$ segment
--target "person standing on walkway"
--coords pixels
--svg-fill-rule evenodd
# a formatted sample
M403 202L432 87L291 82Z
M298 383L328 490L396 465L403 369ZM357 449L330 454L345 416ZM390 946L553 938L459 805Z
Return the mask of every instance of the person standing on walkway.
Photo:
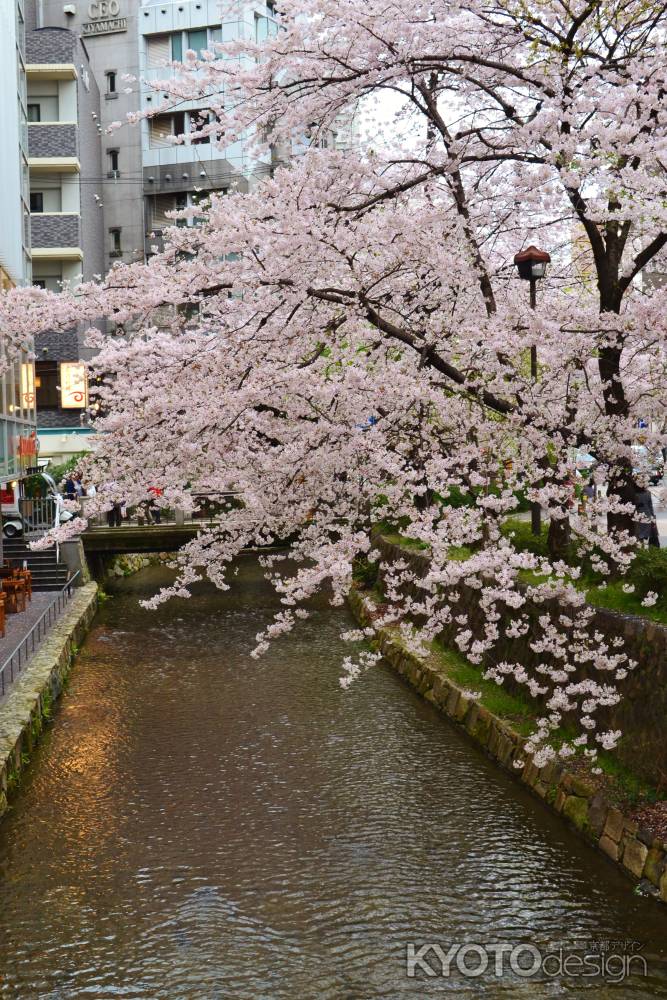
M118 502L114 502L110 510L107 511L107 520L109 527L120 526L122 521L122 505Z
M635 530L636 536L639 540L648 542L649 546L660 547L660 543L653 503L653 497L647 485L639 488L635 498L635 505L637 513L642 519L635 522Z

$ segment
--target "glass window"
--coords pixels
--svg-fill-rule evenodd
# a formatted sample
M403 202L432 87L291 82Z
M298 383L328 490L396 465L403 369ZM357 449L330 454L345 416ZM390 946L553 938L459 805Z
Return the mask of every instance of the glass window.
M211 43L217 42L218 43L222 42L222 28L220 27L209 28L209 38Z
M107 93L116 93L116 83L117 75L115 71L109 71L106 73L107 81Z
M30 209L31 213L43 213L44 209L43 198L43 192L30 192Z
M58 387L59 383L57 364L52 362L37 362L36 387L37 408L51 408L59 406L60 400L60 396Z
M119 254L122 252L121 243L121 228L114 228L109 231L110 232L112 247L112 254Z
M183 41L182 32L171 34L171 56L172 60L181 62L183 58Z
M27 120L30 122L39 122L41 119L41 111L40 104L36 103L28 103L27 108Z
M197 29L188 32L188 48L193 50L198 53L207 48L208 39L207 38L207 29Z
M210 134L201 135L201 130L202 126L207 125L211 120L211 113L205 109L190 112L189 116L190 134L192 135L191 144L210 144Z
M116 174L119 170L119 150L108 150L109 164L109 169Z

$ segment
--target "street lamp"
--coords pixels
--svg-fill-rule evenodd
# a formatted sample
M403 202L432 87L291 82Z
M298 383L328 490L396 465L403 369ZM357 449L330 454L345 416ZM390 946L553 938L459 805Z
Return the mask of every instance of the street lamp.
M549 253L531 245L515 255L514 262L518 270L519 278L530 282L530 305L532 309L536 309L536 289L537 281L545 277L547 264L552 261ZM533 503L531 507L531 527L532 533L539 536L541 532L541 513L539 504ZM537 361L537 346L533 344L530 349L531 378L535 383L538 374Z

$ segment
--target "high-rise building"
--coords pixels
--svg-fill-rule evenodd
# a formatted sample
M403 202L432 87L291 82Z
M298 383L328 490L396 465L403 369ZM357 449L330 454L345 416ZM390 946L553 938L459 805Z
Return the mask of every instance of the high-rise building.
M27 131L26 127L27 99L25 53L25 20L22 0L6 0L0 6L0 98L0 184L3 195L3 220L0 229L0 289L4 290L30 282L31 277ZM35 377L33 363L27 349L0 371L0 506L14 500L14 491L7 485L20 479L36 466L35 403ZM0 342L4 333L0 328Z
M165 63L181 60L188 49L200 51L233 38L262 39L273 27L273 3L249 0L232 20L221 22L219 0L97 0L64 4L61 0L38 0L39 25L65 29L79 36L89 58L90 72L97 81L100 95L99 132L104 229L103 238L105 272L117 261L130 262L145 259L160 242L160 231L171 223L166 213L186 207L207 191L225 192L233 187L244 191L272 169L272 155L251 156L248 144L239 141L223 151L203 137L186 138L209 113L204 102L186 102L168 114L160 114L135 126L126 123L127 113L150 109L161 97L140 81L160 80L171 74ZM185 143L174 146L172 136L186 134Z
M100 131L100 95L84 42L73 31L59 27L33 27L27 31L26 48L28 160L30 181L29 201L32 250L32 283L57 292L65 283L74 286L104 272L102 168ZM87 425L85 374L81 361L86 355L81 331L74 329L63 332L45 332L36 337L36 390L41 460L65 457L84 449L91 429Z
M208 120L211 113L204 100L181 102L177 108L141 121L142 173L146 235L146 256L159 241L160 231L173 223L167 213L188 207L210 192L225 193L232 189L246 191L269 173L273 164L271 152L258 155L245 141L238 141L223 149L198 132L200 125ZM139 16L139 66L141 79L146 82L159 81L165 77L165 62L182 60L186 51L215 51L215 43L240 38L261 41L273 25L273 3L249 2L239 8L233 20L221 22L218 0L177 0L165 3L158 0L144 0ZM141 94L141 108L145 111L161 100L161 94L144 85ZM175 145L175 136L184 136L184 140Z
M3 84L0 88L0 174L3 196L3 223L0 229L0 287L9 287L29 282L31 277L28 163L28 150L26 122L27 106L25 59L25 24L23 0L6 0L0 6L0 69Z

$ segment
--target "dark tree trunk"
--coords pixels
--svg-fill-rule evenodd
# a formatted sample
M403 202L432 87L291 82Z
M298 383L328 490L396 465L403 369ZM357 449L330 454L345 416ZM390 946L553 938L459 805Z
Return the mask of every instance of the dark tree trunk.
M551 517L548 533L547 543L549 555L553 561L560 560L567 561L568 549L571 535L569 517L558 518Z

